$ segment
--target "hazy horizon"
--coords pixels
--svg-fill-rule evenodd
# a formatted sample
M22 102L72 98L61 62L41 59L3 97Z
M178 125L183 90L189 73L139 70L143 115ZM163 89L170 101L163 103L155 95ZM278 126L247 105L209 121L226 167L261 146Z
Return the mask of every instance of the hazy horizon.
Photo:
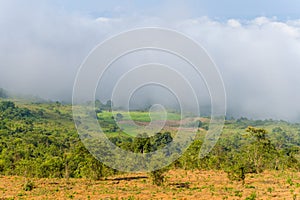
M0 37L0 88L17 93L35 95L45 99L57 100L70 102L72 97L72 91L77 71L85 58L95 46L114 35L127 30L143 27L159 27L172 29L181 32L194 40L204 47L219 69L224 82L227 96L227 112L230 116L237 117L241 116L257 119L281 119L291 121L300 121L300 96L298 92L300 83L298 76L300 69L300 4L295 1L285 1L283 7L282 3L272 4L262 1L260 9L249 2L244 2L247 6L231 1L227 4L219 2L223 5L223 9L217 8L211 3L200 1L189 1L185 4L181 1L164 1L159 7L157 2L147 3L124 1L117 4L98 2L83 3L68 1L60 1L46 2L34 1L30 3L19 1L0 1L0 24L1 28ZM137 62L138 58L133 56L121 64L124 69ZM205 106L209 101L203 83L199 83L199 91L204 91L203 101ZM158 92L150 98L144 90L140 95L146 99L160 97L162 93ZM154 59L161 60L160 56L145 54L141 56L146 60ZM106 91L101 91L100 99L105 100ZM118 71L112 71L111 76L116 75Z

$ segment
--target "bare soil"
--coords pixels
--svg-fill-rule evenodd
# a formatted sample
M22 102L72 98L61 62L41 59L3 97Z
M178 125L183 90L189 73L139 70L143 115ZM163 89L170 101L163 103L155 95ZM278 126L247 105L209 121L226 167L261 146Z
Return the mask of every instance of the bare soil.
M230 181L227 177L226 173L219 171L202 171L196 170L192 171L180 170L172 170L167 173L167 179L164 186L159 187L152 184L147 174L130 174L108 177L102 180L95 181L84 179L46 179L28 178L16 176L4 176L0 177L0 199L132 199L200 199L210 200L213 199L244 199L249 198L252 194L253 199L300 199L300 172L290 172L268 171L261 174L251 174L246 177L245 186L240 182ZM31 191L24 191L24 184L28 181L32 181L35 185Z

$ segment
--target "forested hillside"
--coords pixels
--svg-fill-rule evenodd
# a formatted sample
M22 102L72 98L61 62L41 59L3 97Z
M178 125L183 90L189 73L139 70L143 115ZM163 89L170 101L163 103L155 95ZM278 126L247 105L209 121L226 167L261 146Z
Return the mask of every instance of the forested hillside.
M71 105L64 105L58 102L38 103L32 103L21 100L1 100L0 105L0 173L4 175L19 175L31 177L45 177L78 178L83 177L93 179L97 179L120 172L107 167L95 159L86 149L79 139L72 116ZM199 160L198 155L207 127L207 120L203 118L199 123L198 137L181 158L165 169L151 173L155 184L163 184L164 175L167 170L176 168L189 169L200 169L207 170L214 169L226 171L230 179L237 180L244 180L247 173L260 173L264 170L300 170L299 154L300 140L300 125L282 121L264 120L250 120L243 118L236 120L227 120L222 136L210 154ZM160 133L148 139L127 135L116 127L114 117L124 117L119 114L113 117L105 104L99 104L98 119L110 140L120 147L130 151L143 153L156 150L172 140L172 131ZM148 121L147 117L136 117L140 114L135 111L135 120ZM144 116L141 111L140 116Z

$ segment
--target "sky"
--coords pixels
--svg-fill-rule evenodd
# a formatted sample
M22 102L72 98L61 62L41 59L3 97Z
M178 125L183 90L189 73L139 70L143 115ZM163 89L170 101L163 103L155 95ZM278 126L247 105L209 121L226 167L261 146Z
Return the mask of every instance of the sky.
M284 20L289 19L298 19L299 17L300 3L296 0L247 0L243 1L231 0L226 0L222 1L216 0L190 0L186 1L174 0L152 0L148 1L128 0L96 1L98 0L84 2L76 0L60 1L56 0L51 2L57 6L63 8L68 11L81 13L93 16L118 17L122 17L130 15L134 15L161 16L171 14L172 18L176 15L190 17L196 17L207 16L213 18L222 19L222 20L230 18L249 19L261 16L271 17L276 16L279 18Z
M226 88L228 113L236 117L242 116L265 119L269 118L300 121L300 78L300 3L296 0L264 0L240 1L226 0L222 1L212 0L208 1L200 0L181 1L173 0L131 1L127 0L119 1L61 1L57 0L49 1L20 1L14 0L8 1L0 0L0 87L13 92L36 95L46 99L70 101L72 94L72 89L78 68L89 53L96 45L115 34L135 28L147 27L152 26L173 29L187 35L203 46L219 68Z

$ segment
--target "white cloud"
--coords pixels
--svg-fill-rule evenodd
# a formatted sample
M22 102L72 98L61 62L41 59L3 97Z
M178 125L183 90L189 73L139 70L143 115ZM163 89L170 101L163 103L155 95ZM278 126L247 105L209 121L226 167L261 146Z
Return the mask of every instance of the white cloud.
M229 26L234 28L241 27L241 25L239 21L234 19L231 19L227 21L228 26Z
M272 21L268 18L264 17L258 17L253 20L252 21L253 24L260 26L270 23Z
M229 102L229 111L237 115L243 115L253 117L295 119L299 117L300 109L298 103L300 99L299 91L300 79L297 78L300 71L300 51L299 28L292 23L279 22L272 19L263 18L259 18L251 21L246 21L238 28L232 29L228 23L213 23L212 20L203 21L196 26L188 21L179 28L186 30L187 33L202 43L215 60L222 72L227 90L227 95Z
M279 118L294 120L300 117L300 95L299 91L300 81L298 77L300 73L300 20L292 20L285 22L278 21L274 18L261 17L248 21L235 19L231 19L225 22L210 19L206 17L183 20L178 19L169 21L155 17L146 17L110 18L106 17L94 18L68 13L62 10L40 7L27 7L20 9L9 6L2 6L0 17L1 30L0 35L0 87L15 91L36 94L46 98L59 99L57 98L70 99L74 77L79 66L91 49L106 38L119 32L138 27L147 26L157 26L175 29L188 35L204 46L217 64L223 76L227 92L229 112L235 115L268 118Z

